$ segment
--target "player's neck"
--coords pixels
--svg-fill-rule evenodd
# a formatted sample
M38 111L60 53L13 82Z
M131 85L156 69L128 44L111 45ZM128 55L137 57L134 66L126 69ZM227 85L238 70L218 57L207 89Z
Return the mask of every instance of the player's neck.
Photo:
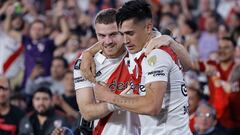
M146 37L145 41L141 44L140 50L135 53L137 53L141 51L143 48L144 50L144 48L148 43L150 40L156 36L156 33L152 31L146 36Z

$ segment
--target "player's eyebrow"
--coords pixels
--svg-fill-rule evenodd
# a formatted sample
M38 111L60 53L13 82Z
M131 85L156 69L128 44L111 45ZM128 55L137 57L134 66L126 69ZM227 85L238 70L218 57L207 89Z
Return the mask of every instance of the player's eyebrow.
M134 31L127 31L123 32L123 34L132 35L134 34Z

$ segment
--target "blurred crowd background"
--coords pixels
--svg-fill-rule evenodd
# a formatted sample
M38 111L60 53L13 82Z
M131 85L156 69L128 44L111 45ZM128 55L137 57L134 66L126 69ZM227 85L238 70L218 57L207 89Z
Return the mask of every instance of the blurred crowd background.
M76 59L80 56L82 51L94 44L97 40L95 35L93 22L95 16L98 11L108 8L119 8L124 2L124 0L0 0L0 74L10 80L10 84L7 88L3 87L5 81L0 81L0 135L12 135L17 132L20 126L28 127L17 118L6 119L12 113L11 117L30 117L30 113L38 111L38 107L34 105L32 97L36 90L48 88L52 93L51 100L45 109L53 109L59 113L54 114L66 118L69 124L69 128L73 129L81 116L78 112L78 108L76 103L72 71ZM239 90L240 76L240 68L236 66L240 61L240 0L148 0L152 7L153 18L154 26L160 31L164 33L168 33L187 48L194 63L194 69L185 73L185 80L188 87L190 123L191 130L197 134L201 132L207 133L217 129L226 135L235 133L239 133L240 123L240 94ZM15 105L18 113L16 114L10 111L7 113L4 112L4 104L10 103L10 108ZM53 126L57 127L60 124L54 120ZM7 125L12 125L11 129L4 127Z

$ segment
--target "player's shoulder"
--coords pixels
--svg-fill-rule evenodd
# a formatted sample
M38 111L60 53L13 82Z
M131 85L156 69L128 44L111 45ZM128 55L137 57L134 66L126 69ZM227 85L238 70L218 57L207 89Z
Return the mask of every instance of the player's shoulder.
M96 53L94 56L94 60L97 65L101 65L104 64L104 63L107 58L106 56L105 56L100 52Z
M104 55L99 52L95 54L93 58L95 59L93 59L96 65L97 66L101 64L103 64L103 63L106 58ZM78 59L75 60L74 69L75 70L80 70L81 63L82 61L82 57L84 56L80 55Z
M169 54L165 51L161 49L153 49L147 56L146 54L146 59L144 61L146 66L148 65L154 67L153 65L157 65L161 64L160 65L164 64L171 65L174 63L173 60Z
M170 57L169 53L166 51L162 49L158 48L154 49L146 56L147 58L153 56L153 55L159 57L160 58L165 57L163 58L168 57Z

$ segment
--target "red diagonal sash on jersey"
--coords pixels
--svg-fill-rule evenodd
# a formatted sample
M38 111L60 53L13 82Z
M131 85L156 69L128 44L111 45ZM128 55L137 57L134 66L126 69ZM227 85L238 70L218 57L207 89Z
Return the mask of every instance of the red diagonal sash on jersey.
M126 65L125 64L124 60L123 59L117 68L112 74L109 78L107 82L108 85L113 84L111 83L117 82L126 83L126 87L127 85L130 80L130 76ZM97 125L94 130L93 135L101 135L104 128L106 124L109 120L112 115L113 112L112 112L105 117L99 120L99 121ZM117 94L119 94L123 91L118 89L117 89L118 87L116 86L116 90L114 92Z
M107 84L109 85L113 83L114 81L119 82L129 82L131 78L131 81L133 81L134 85L138 85L140 83L142 75L142 68L141 63L143 59L145 56L143 53L139 58L134 60L136 63L138 67L138 70L136 69L137 67L134 68L134 70L133 74L130 75L128 70L127 65L126 66L124 60L122 60L120 64L117 68L112 74L108 80ZM110 118L112 114L112 112L105 117L99 120L98 124L97 125L94 130L93 135L101 135L104 128L106 124ZM177 62L177 56L170 47L166 47L164 46L159 48L163 50L166 52L171 56L175 63ZM121 92L121 90L116 89L115 93L118 94L122 93ZM134 88L134 91L133 91L135 94L138 93Z
M141 56L137 59L135 58L134 60L137 65L135 67L133 71L133 74L131 74L131 78L133 83L135 84L133 85L139 85L141 81L142 75L142 68L141 63L143 59L145 56L144 52L142 55L141 53Z
M168 53L171 57L173 61L177 64L177 61L178 59L176 54L170 47L166 46L162 46L158 49L160 49Z

